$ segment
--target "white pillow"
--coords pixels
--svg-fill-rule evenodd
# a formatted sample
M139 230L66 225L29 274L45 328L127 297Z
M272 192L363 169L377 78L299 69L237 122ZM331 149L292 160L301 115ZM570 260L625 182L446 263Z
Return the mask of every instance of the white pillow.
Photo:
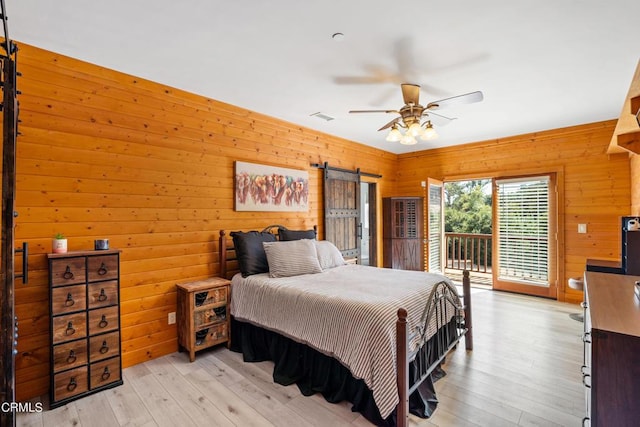
M287 277L305 274L310 274L322 272L318 259L316 248L312 240L306 239L301 240L270 242L263 242L263 246L265 251L269 267L269 273L270 277Z
M322 241L317 241L312 241L314 242L320 267L324 270L340 266L347 264L346 263L340 251L332 242L324 240Z

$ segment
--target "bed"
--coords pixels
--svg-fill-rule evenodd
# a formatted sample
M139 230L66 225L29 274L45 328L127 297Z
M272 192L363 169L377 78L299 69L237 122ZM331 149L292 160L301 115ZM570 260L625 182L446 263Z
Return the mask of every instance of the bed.
M469 273L464 271L462 302L453 284L445 276L421 272L385 269L346 263L337 249L329 242L316 240L316 230L290 230L282 226L270 226L261 231L233 232L228 237L224 230L220 231L219 247L221 276L232 279L231 314L231 350L242 352L245 361L274 360L274 381L285 385L296 383L304 395L321 392L328 401L351 401L353 410L361 413L374 424L382 426L407 426L409 411L421 417L429 417L437 404L433 381L443 374L440 365L448 353L464 336L467 350L472 349Z

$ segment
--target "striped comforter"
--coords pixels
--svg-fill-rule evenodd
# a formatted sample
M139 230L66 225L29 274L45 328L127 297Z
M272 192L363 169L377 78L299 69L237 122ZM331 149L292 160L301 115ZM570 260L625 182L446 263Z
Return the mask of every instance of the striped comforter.
M395 327L398 308L405 308L408 313L408 333L414 332L420 323L431 288L438 282L448 279L441 275L414 271L395 270L355 265L345 265L319 273L281 278L269 278L268 274L260 274L242 278L238 273L232 281L231 313L236 319L254 324L279 333L337 359L350 370L353 376L364 381L371 391L382 417L386 418L394 409L399 401L396 380L396 364ZM414 350L422 344L417 336L409 344L410 350ZM435 325L429 325L427 339L435 332Z

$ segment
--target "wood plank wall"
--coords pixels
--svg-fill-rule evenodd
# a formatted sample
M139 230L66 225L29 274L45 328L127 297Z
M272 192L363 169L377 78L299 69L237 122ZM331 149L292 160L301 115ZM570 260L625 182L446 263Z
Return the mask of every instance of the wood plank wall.
M516 174L529 169L560 168L564 171L564 219L561 223L565 237L563 293L565 278L581 274L586 257L616 258L620 251L616 217L629 213L631 202L635 213L640 214L640 194L630 200L630 179L640 179L640 163L634 158L631 178L628 156L604 154L616 122L605 122L399 156L330 136L237 107L69 58L20 43L21 135L18 140L17 245L26 240L30 245L30 284L16 286L16 310L21 322L17 362L17 397L22 401L48 391L48 295L46 253L51 250L51 238L57 231L68 235L70 250L91 249L95 238L109 238L111 246L122 249L122 290L123 360L125 367L177 350L176 327L167 325L167 313L176 310L175 284L217 274L217 237L219 229L250 229L283 222L295 228L307 228L318 223L322 234L322 174L308 165L327 161L333 165L383 174L378 183L379 202L382 197L423 194L419 182L429 177L441 179ZM233 212L233 160L255 161L310 171L310 211L306 213L265 214ZM577 223L588 223L589 234L577 235ZM580 300L579 293L562 294L569 300Z
M47 264L45 254L51 251L51 237L61 231L69 238L69 250L93 249L93 239L109 238L111 247L121 249L121 310L123 366L130 366L177 350L176 327L167 325L167 314L176 310L175 284L218 274L217 241L219 229L259 229L275 222L302 229L318 224L322 235L322 172L308 165L328 161L331 165L381 174L384 178L376 180L380 199L395 192L396 155L323 134L250 111L19 43L20 51L19 70L23 75L19 80L22 135L18 138L16 243L29 242L29 285L16 284L16 309L20 324L17 364L17 398L22 401L48 392L49 353ZM305 213L236 213L233 209L233 160L266 163L310 171L310 211Z
M444 180L520 175L530 173L561 171L564 203L560 208L564 211L558 225L560 237L564 235L564 246L561 250L559 271L565 271L559 279L559 300L582 301L582 293L571 290L565 285L569 277L582 276L587 258L599 258L620 259L619 217L630 213L631 205L630 162L627 154L606 155L606 151L617 121L608 121L481 142L471 144L400 155L398 170L398 195L413 195L422 193L421 182L429 177ZM578 223L588 224L588 234L577 234ZM639 213L640 200L636 199L634 212ZM635 171L636 180L640 175L640 164Z

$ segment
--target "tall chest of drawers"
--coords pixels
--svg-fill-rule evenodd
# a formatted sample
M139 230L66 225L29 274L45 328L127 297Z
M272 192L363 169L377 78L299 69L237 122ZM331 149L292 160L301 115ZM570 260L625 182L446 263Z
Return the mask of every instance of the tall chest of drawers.
M50 356L50 407L54 408L86 395L122 384L121 365L119 289L119 250L103 250L99 251L85 251L60 254L49 254L50 322L51 351Z

